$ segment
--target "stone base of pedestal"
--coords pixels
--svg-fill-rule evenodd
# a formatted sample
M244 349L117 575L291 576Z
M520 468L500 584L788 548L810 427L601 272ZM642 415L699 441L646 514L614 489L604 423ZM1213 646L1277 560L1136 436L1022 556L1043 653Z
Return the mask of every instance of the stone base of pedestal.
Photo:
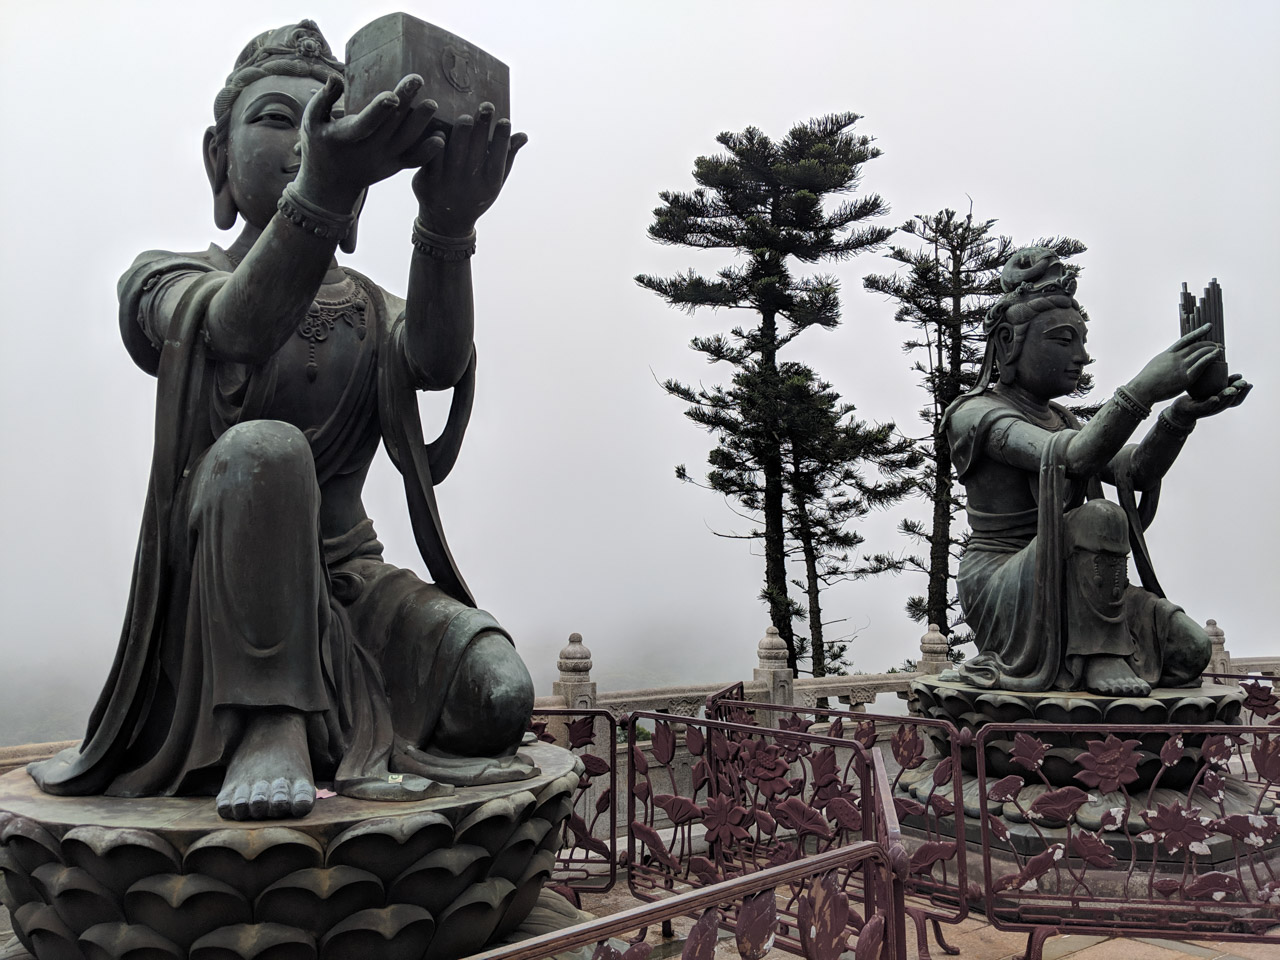
M22 945L38 960L113 960L136 957L206 960L392 958L455 960L511 935L533 909L553 865L578 782L580 762L566 750L540 743L525 748L542 773L519 783L458 788L455 795L413 803L377 803L336 797L319 800L312 814L300 820L235 823L218 818L211 798L155 798L53 797L41 793L23 770L0 776L0 893Z
M1076 776L1083 769L1077 761L1089 743L1106 737L1110 727L1126 724L1169 726L1165 731L1134 735L1139 741L1138 779L1129 783L1131 793L1147 788L1163 767L1159 755L1168 738L1184 726L1239 723L1245 693L1238 687L1208 683L1195 688L1158 688L1143 698L1103 696L1084 692L1021 692L986 690L959 682L927 678L912 682L909 695L913 714L946 720L976 735L988 723L1029 723L1037 738L1051 745L1041 768L1046 779L1055 786L1080 785ZM986 739L986 776L996 779L1027 770L1013 761L1014 734L1008 732ZM1200 747L1205 735L1187 736L1183 745L1184 759L1161 775L1161 784L1173 788L1188 786L1201 766ZM963 748L960 761L968 773L976 772L975 746ZM1095 730L1053 732L1045 729L1045 724L1096 725ZM938 741L939 751L949 752L950 746Z

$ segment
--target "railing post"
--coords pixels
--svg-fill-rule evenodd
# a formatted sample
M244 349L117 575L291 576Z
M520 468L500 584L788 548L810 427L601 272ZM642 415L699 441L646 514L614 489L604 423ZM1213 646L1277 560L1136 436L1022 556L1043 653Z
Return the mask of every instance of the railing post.
M1216 619L1209 619L1206 623L1206 631L1211 644L1211 656L1207 671L1213 673L1232 673L1230 657L1225 648L1225 633L1218 625ZM1221 682L1237 685L1237 681L1225 680Z
M927 632L920 638L920 645L921 655L918 666L919 672L926 675L934 675L939 674L951 666L949 658L949 647L946 636L941 633L937 624L929 623Z
M552 685L553 695L563 698L566 707L570 709L590 709L595 707L597 696L596 685L591 679L590 673L593 663L589 649L585 647L582 636L575 632L569 636L568 643L560 652L558 662L559 680Z
M753 679L758 682L764 682L768 686L767 701L779 704L794 705L793 683L795 675L788 665L788 652L786 644L775 627L771 625L766 630L764 637L758 642L758 667L754 670Z

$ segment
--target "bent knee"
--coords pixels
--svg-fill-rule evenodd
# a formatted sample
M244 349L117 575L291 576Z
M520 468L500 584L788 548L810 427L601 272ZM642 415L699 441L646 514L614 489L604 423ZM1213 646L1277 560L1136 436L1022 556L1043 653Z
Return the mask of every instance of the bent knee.
M231 426L213 445L209 454L214 460L251 472L283 466L313 464L310 446L304 434L296 426L277 420L254 420Z
M1128 553L1128 521L1124 509L1118 504L1102 499L1096 499L1087 502L1066 514L1066 529L1069 545L1077 549Z
M475 755L496 754L517 744L527 727L534 703L533 683L526 666L509 640L497 633L481 633L468 647L455 675L442 719L440 736L450 742L448 749ZM459 750L459 741L464 741L466 750Z

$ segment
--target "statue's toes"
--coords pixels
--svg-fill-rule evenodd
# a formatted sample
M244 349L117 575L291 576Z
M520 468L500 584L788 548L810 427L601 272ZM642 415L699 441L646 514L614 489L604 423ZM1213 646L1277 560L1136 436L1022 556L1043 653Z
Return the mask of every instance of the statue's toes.
M289 781L284 777L277 777L270 785L268 808L268 817L275 819L290 816L292 795Z
M301 778L294 781L289 813L296 818L304 817L313 809L316 797L315 786L309 781Z
M254 781L250 792L249 809L251 818L257 820L266 819L270 811L270 797L271 783L265 779Z
M234 789L228 786L225 786L219 793L216 800L216 809L218 814L221 818L230 820L235 819L233 811L233 805Z
M243 821L252 818L250 803L250 785L243 783L239 783L235 787L230 806L232 819Z

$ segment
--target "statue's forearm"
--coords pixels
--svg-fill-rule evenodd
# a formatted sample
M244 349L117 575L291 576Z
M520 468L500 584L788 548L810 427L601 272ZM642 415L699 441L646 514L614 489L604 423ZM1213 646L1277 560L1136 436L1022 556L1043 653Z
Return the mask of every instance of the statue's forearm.
M263 363L276 352L302 319L311 304L334 254L336 240L309 233L277 214L258 238L232 275L211 301L206 327L212 351L221 358L248 363Z
M1170 409L1166 409L1160 415L1135 450L1132 462L1132 474L1134 486L1139 491L1151 489L1163 478L1177 458L1194 426L1194 422L1184 423L1172 414Z
M1068 475L1079 478L1097 475L1104 470L1112 459L1126 444L1139 424L1150 412L1148 407L1122 386L1077 433L1066 448L1066 468Z
M442 257L438 249L429 249L426 244L416 243L411 263L405 314L405 346L411 366L421 379L418 385L423 389L441 390L453 387L462 377L470 361L473 347L474 321L473 289L468 247L460 246L457 258Z

